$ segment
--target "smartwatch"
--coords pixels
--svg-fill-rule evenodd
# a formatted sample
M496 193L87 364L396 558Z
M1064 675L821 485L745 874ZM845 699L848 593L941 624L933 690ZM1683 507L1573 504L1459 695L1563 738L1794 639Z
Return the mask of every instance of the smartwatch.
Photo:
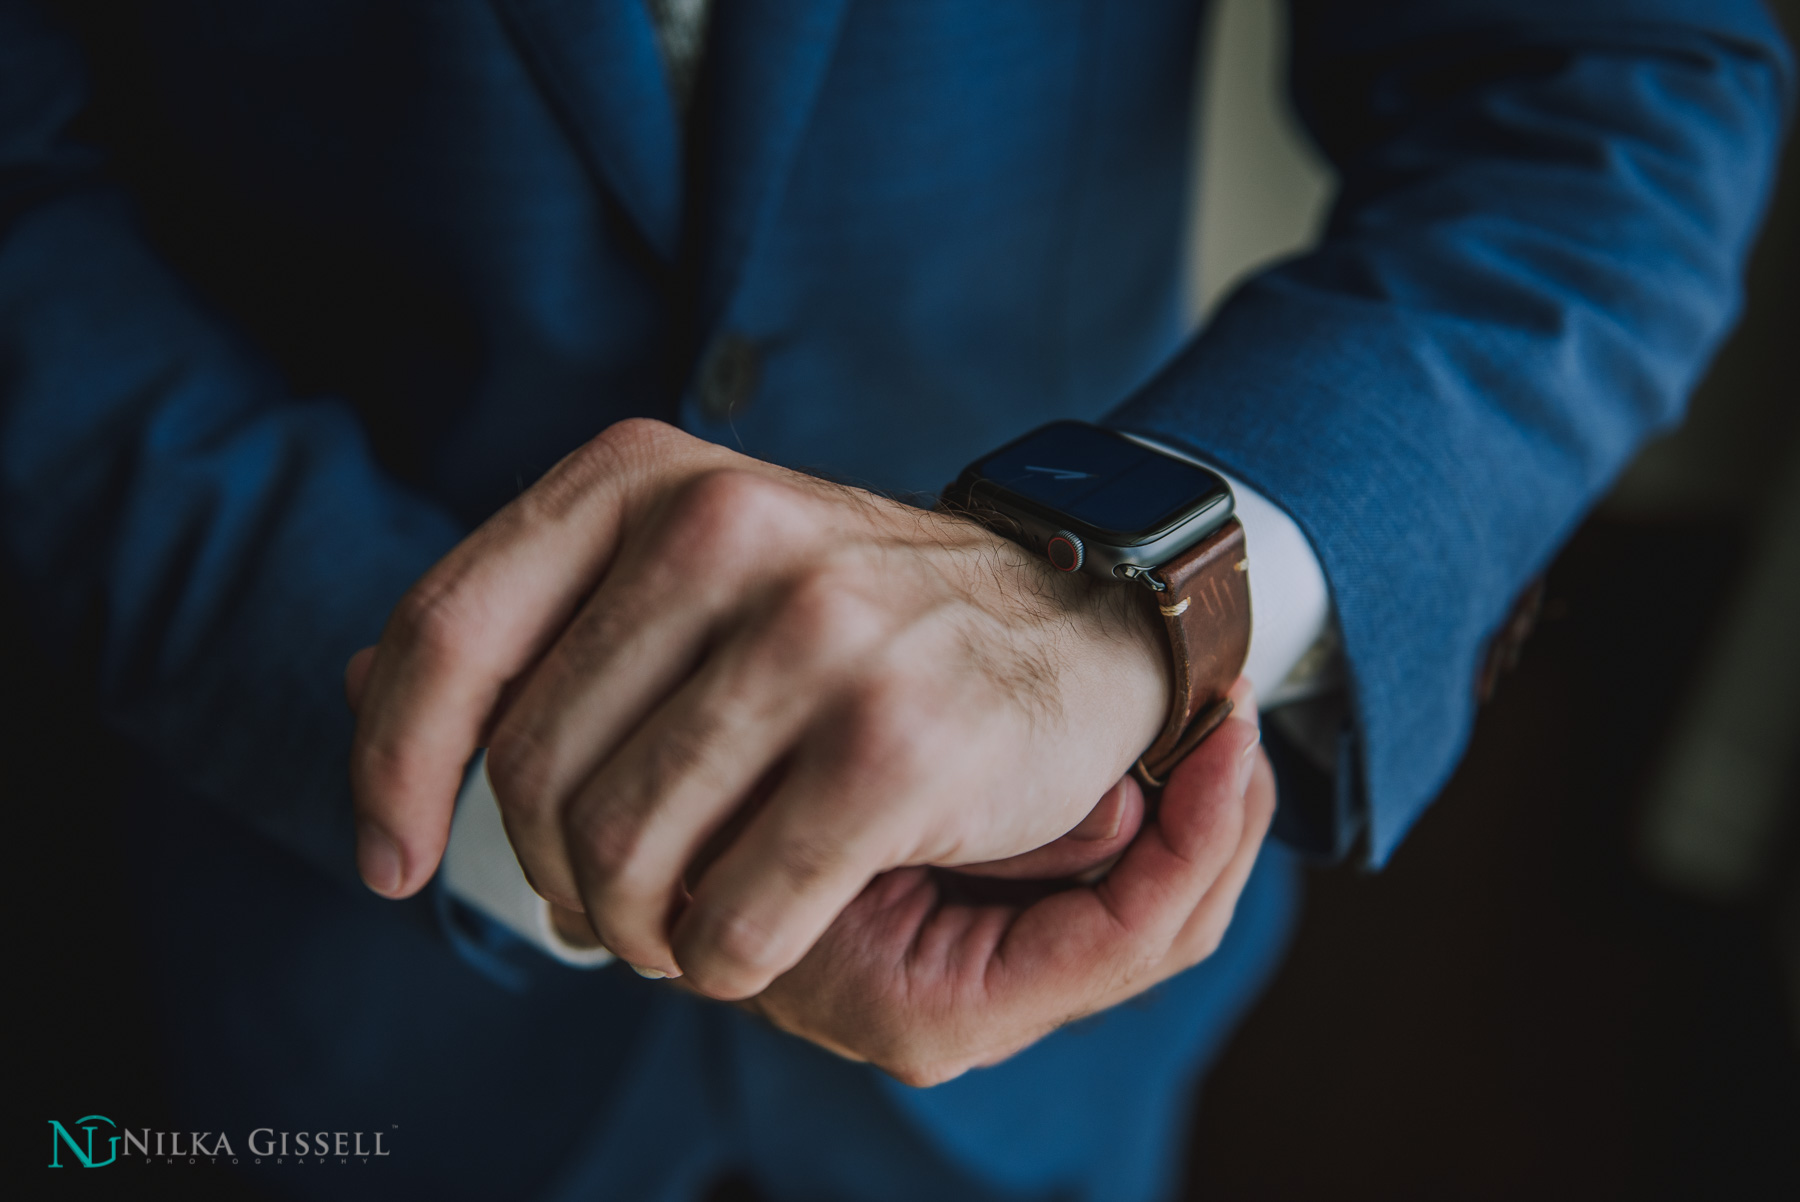
M944 506L1043 556L1057 571L1089 573L1125 587L1139 588L1167 632L1172 670L1171 708L1162 730L1133 769L1145 786L1160 788L1171 769L1223 721L1232 707L1225 695L1241 673L1250 643L1251 619L1245 541L1228 484L1215 472L1109 429L1078 421L1058 421L1037 429L970 464L944 493Z

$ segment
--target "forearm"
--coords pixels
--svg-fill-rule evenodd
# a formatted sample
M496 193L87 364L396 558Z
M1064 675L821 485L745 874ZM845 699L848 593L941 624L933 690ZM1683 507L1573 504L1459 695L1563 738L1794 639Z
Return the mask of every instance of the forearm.
M1740 263L1763 207L1778 139L1788 69L1771 42L1747 43L1678 24L1530 21L1459 44L1442 32L1415 42L1331 53L1303 18L1300 85L1344 180L1341 199L1321 249L1246 285L1180 360L1114 415L1118 425L1182 446L1264 491L1300 524L1326 569L1346 650L1371 854L1381 861L1456 763L1474 710L1474 679L1485 643L1518 593L1645 436L1678 418L1687 391L1735 314Z

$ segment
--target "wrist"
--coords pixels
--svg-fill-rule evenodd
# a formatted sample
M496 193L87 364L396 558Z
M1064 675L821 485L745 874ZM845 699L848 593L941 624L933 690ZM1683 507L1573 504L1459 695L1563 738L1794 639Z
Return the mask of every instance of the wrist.
M1103 701L1086 707L1088 725L1077 733L1097 749L1107 748L1122 776L1163 730L1174 702L1173 668L1168 639L1152 595L1140 586L1065 574L1035 562L1032 568L1046 575L1048 588L1062 595L1062 624L1075 632L1080 645L1067 654L1072 663L1065 689Z
M1163 631L1161 687L1139 678L1143 696L1161 696L1167 704L1163 723L1141 742L1136 768L1142 780L1153 787L1231 709L1224 697L1243 669L1251 628L1244 539L1229 485L1216 473L1192 461L1103 428L1070 420L1042 426L967 466L945 492L945 502L1043 558L1052 569L1096 581L1111 592L1127 581L1146 592L1124 604L1138 606L1135 612L1112 610L1125 637L1109 641L1127 663L1152 646L1145 602L1152 600Z
M1138 586L1095 582L1096 590L1104 596L1114 675L1130 700L1133 759L1152 743L1164 726L1173 702L1175 684L1168 637L1152 596Z
M947 523L943 545L954 549L964 592L979 608L989 613L1018 649L1017 661L1029 667L1016 687L1023 691L1054 691L1049 709L1067 724L1067 733L1110 759L1120 776L1126 773L1163 728L1173 701L1172 657L1153 594L1138 584L1061 571L967 512L952 510L934 515Z

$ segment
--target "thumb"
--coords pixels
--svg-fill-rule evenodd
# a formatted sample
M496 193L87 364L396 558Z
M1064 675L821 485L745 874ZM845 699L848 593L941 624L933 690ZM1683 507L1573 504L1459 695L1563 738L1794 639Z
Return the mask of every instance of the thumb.
M1109 865L1131 842L1144 822L1147 810L1145 797L1137 780L1128 774L1113 785L1083 820L1065 835L1035 849L1004 859L955 867L957 873L990 878L1048 880L1078 876Z

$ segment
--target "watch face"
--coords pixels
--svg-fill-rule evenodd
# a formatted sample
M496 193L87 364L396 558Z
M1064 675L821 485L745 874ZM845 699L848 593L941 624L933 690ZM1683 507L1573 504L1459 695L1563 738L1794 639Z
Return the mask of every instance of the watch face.
M1199 511L1230 496L1223 479L1210 471L1143 446L1112 431L1081 422L1065 421L1043 426L972 465L976 488L988 493L995 486L1032 505L1070 519L1066 524L1120 546L1145 542Z

